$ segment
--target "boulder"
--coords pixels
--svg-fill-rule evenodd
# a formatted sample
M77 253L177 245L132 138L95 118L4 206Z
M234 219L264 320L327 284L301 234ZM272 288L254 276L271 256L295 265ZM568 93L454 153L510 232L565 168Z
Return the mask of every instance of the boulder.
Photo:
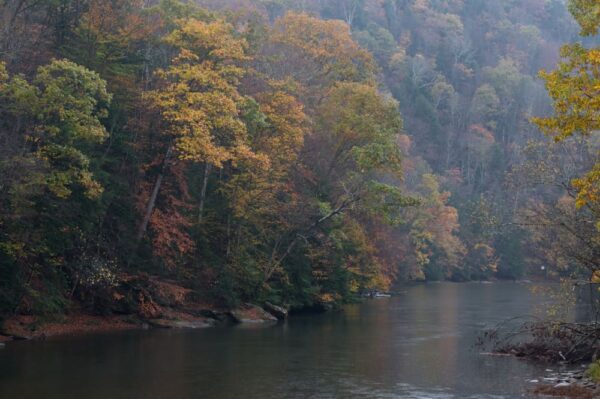
M283 320L287 318L288 314L288 310L282 307L273 304L269 302L265 302L264 306L264 310L265 310L275 317L280 320Z
M260 307L252 304L245 304L245 305L229 312L231 316L237 323L260 323L277 322L277 318Z
M159 306L180 307L185 305L189 300L189 298L192 294L192 290L183 287L173 282L161 281L155 278L150 278L148 286L148 290L155 301Z
M191 329L195 329L211 327L214 324L209 320L180 320L158 319L152 319L147 321L151 326L159 328L166 328L168 329L172 328Z
M14 340L30 340L34 338L35 333L32 329L33 324L29 324L15 318L5 321L1 327L0 332L3 336L7 336Z

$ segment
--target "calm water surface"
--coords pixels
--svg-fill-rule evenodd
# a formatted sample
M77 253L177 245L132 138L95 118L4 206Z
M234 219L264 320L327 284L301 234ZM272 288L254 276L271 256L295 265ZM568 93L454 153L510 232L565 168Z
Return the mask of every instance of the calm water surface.
M531 314L544 304L545 299L530 292L531 285L508 283L482 284L443 284L411 286L399 297L371 300L364 304L349 306L342 312L313 316L297 316L285 323L269 327L232 327L190 331L156 330L12 343L0 351L0 399L98 399L261 398L412 398L416 399L483 398L525 398L530 379L543 377L545 366L537 366L512 358L481 355L473 344L478 333L484 328L512 316Z

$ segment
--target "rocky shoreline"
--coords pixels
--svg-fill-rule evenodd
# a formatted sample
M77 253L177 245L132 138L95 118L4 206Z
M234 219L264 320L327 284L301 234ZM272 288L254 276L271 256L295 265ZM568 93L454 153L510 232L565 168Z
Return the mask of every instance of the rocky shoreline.
M530 391L534 394L543 397L555 397L579 399L589 399L600 398L600 385L586 376L585 368L579 368L574 370L557 372L551 369L546 370L547 374L539 379L529 381L537 386Z
M246 304L238 308L226 311L211 309L204 309L194 314L181 311L166 311L152 318L144 318L139 315L121 315L103 316L84 314L76 314L64 316L63 320L52 322L43 322L33 316L17 316L6 319L0 328L0 349L8 342L16 340L34 340L45 339L50 337L130 330L155 328L160 329L195 329L206 328L221 325L270 323L275 324L287 316L287 312L282 308L276 313L272 313L257 305L251 304Z
M54 336L153 328L179 328L192 329L205 328L219 325L242 324L276 323L287 318L289 309L267 302L259 306L255 304L246 303L235 308L225 308L200 300L196 292L172 282L162 280L150 276L123 276L119 285L105 291L101 297L94 298L86 304L82 301L74 302L71 310L57 320L50 321L31 315L23 314L10 317L4 320L0 327L0 349L7 342L14 340L24 340L43 339ZM104 314L92 313L89 308L100 307Z

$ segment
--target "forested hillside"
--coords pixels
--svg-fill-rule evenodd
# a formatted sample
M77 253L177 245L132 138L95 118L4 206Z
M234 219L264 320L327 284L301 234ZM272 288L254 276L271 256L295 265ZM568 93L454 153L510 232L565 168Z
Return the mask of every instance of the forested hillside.
M593 38L579 39L579 28L562 0L199 0L195 2L122 0L7 0L0 9L0 313L61 314L76 305L90 310L106 312L119 297L111 289L138 275L149 275L185 286L202 301L233 306L241 302L270 302L296 307L349 300L364 290L385 290L404 280L519 278L540 273L541 265L558 274L598 268L598 237L592 202L576 195L587 187L580 178L596 163L598 140L568 136L557 144L544 136L530 118L550 115L552 105L538 71L554 68L564 42L593 43ZM537 124L552 131L551 121L540 119ZM548 89L555 87L547 74Z

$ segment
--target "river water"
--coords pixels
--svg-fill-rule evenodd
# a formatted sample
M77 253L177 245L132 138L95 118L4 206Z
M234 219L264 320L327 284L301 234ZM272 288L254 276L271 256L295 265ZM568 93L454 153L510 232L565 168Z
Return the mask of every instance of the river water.
M0 399L118 399L257 398L405 398L409 399L492 398L528 398L527 390L533 386L530 380L544 377L546 366L531 364L514 358L484 355L473 346L480 331L507 318L539 312L549 299L531 292L531 285L514 283L466 284L439 283L407 287L401 296L370 300L363 304L347 306L343 312L297 316L275 326L252 326L220 327L201 330L152 330L10 343L0 351Z

